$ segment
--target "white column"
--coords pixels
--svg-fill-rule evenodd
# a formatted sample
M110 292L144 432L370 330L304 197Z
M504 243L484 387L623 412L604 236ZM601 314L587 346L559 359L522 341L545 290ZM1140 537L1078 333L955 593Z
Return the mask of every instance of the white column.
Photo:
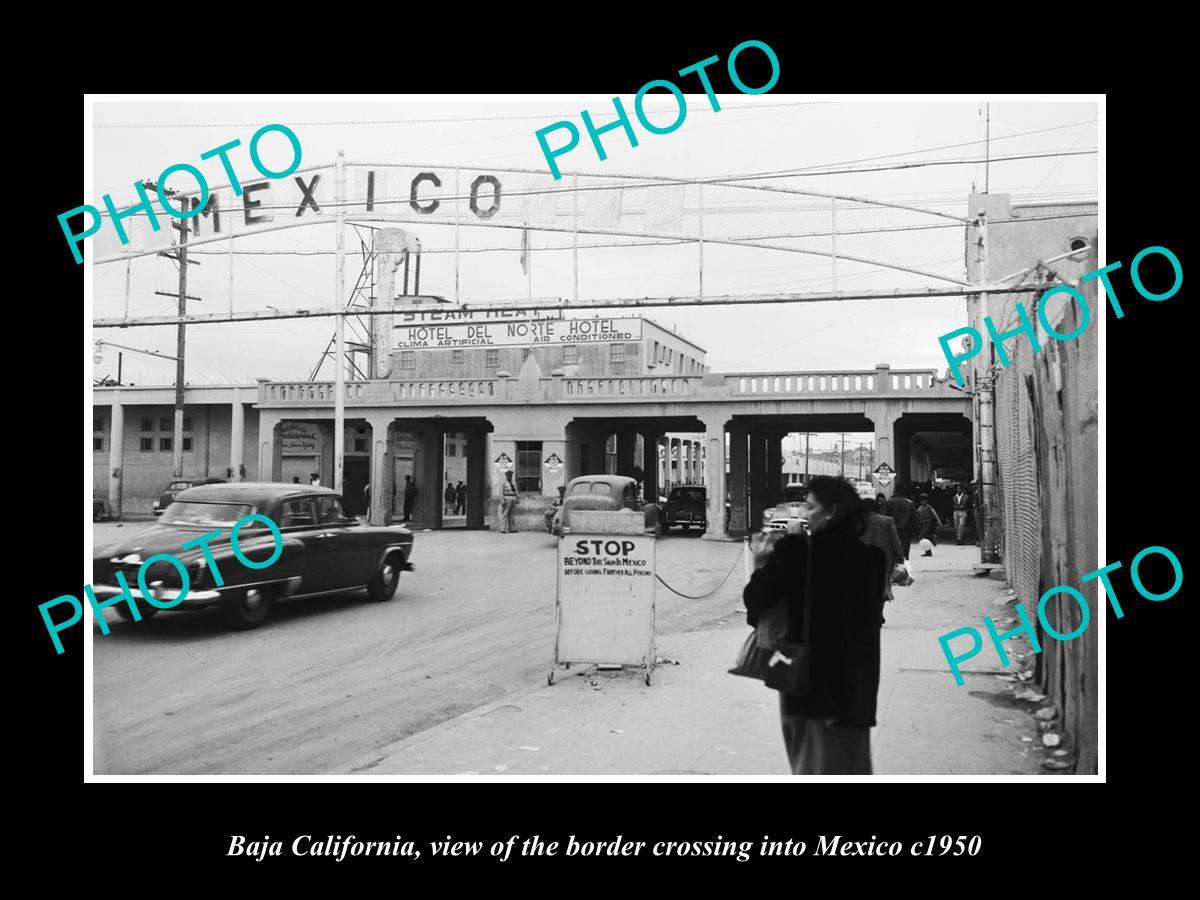
M704 535L704 539L727 540L725 528L726 459L725 448L725 415L718 415L712 418L704 418L705 430L705 453L706 469L705 476L707 499L707 527Z
M237 399L236 394L231 404L230 460L231 476L230 481L239 482L243 480L241 472L244 462L244 405Z
M122 505L122 475L124 432L124 409L118 399L114 399L111 408L109 473L108 494L109 515L114 519L120 520Z

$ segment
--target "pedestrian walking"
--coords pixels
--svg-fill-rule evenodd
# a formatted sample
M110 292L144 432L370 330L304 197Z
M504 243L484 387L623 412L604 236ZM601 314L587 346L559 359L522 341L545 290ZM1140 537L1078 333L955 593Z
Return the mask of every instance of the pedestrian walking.
M882 552L885 560L882 590L883 602L889 602L894 599L892 588L892 574L896 564L901 562L906 558L893 519L881 513L878 508L877 501L863 501L860 513L863 531L859 539L866 545L877 548Z
M318 473L312 473L310 476L310 486L320 486L320 479Z
M455 514L460 515L465 514L465 506L467 495L467 487L461 479L456 485L455 494Z
M505 474L505 480L502 486L502 496L500 510L501 527L499 533L513 533L517 531L515 524L515 513L519 495L513 480L512 470L507 470Z
M457 493L453 483L447 482L443 497L444 501L445 514L449 515L453 515L455 511L457 499Z
M859 541L860 520L858 496L847 481L829 476L815 476L801 510L812 536L801 534L798 521L790 525L787 534L773 543L758 535L752 543L756 568L743 593L749 625L756 626L764 612L779 603L787 603L788 623L786 639L809 647L808 689L802 696L780 693L780 713L785 746L793 774L871 774L870 729L874 727L880 668L881 580L885 572L882 552ZM812 604L807 612L811 633L805 633L805 604ZM811 584L810 596L805 596L805 583Z
M911 546L915 533L914 505L907 495L907 486L897 483L893 496L884 507L884 513L893 519L903 550L903 556L906 560L910 557Z
M920 494L920 505L916 512L919 539L929 539L932 546L936 546L937 542L936 530L942 523L936 511L930 504L929 494ZM921 554L924 558L932 556L932 548L930 547Z
M968 512L972 504L971 499L961 483L956 485L956 490L952 500L954 525L957 545L963 545Z
M411 475L405 475L405 484L403 496L403 522L410 522L413 507L417 493L417 487Z

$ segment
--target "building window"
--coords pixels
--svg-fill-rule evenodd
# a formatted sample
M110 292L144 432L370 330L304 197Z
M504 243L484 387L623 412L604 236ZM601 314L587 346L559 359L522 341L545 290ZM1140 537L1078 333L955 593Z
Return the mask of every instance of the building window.
M622 342L610 345L610 364L615 365L623 365L625 361L625 346Z
M173 422L171 418L165 417L161 417L159 424L159 431L173 431Z
M412 370L415 369L415 351L401 351L400 358L400 369Z
M93 449L95 452L99 452L103 450L103 438L98 436L93 436Z
M464 360L464 351L461 349L452 349L452 362L456 364L461 364Z
M518 492L541 493L541 466L542 442L516 442L517 455L515 479Z
M453 442L448 442L447 447L447 457L455 457L457 454L457 445Z
M141 452L153 452L153 438L145 437L140 438L140 446L139 448Z
M173 450L173 438L159 438L159 450L165 452Z
M578 345L564 345L563 350L563 361L564 365L571 365L578 364Z
M490 367L499 367L499 349L486 349L485 366Z
M93 432L103 432L104 428L104 424L103 419L99 418L93 418Z
M153 420L150 418L142 418L140 421L140 431L153 431Z
M184 417L182 421L182 431L192 431L192 420L188 417Z
M368 452L367 439L363 438L355 438L354 443L354 448L355 452Z
M192 452L192 437L182 437L182 447L184 452Z

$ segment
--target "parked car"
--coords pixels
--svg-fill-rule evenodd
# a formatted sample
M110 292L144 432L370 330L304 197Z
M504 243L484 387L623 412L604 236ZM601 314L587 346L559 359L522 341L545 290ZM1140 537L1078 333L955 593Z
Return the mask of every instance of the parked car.
M186 566L190 584L182 603L172 609L194 609L217 605L231 629L250 629L262 624L275 601L365 589L372 600L387 601L395 595L401 571L411 571L412 533L402 526L368 526L345 514L340 496L330 489L309 485L268 483L217 483L181 490L154 526L95 553L93 593L101 600L121 594L115 574L122 572L135 600L143 597L136 577L144 559L156 554L172 554ZM266 569L251 569L235 559L229 539L233 525L252 512L267 516L278 525L284 542L280 557ZM251 522L239 531L239 549L246 558L259 561L271 556L277 541L263 523ZM175 565L159 560L146 573L147 586L157 600L177 599L183 582ZM221 535L207 544L213 559L207 560L201 545L184 551L181 545L216 529ZM146 602L137 604L143 619L160 611ZM112 607L125 619L133 618L127 603ZM210 569L215 565L224 581L218 585Z
M706 529L707 496L705 486L677 486L672 488L660 516L660 529L665 535L672 526L680 526L685 533L694 526L702 530Z
M870 500L875 498L877 492L870 481L855 481L855 488L860 498Z
M790 519L800 519L800 505L807 499L808 490L807 486L802 484L789 484L784 489L782 499L772 506L767 508L763 511L763 528L770 531L785 531Z
M611 510L630 509L643 512L646 533L653 534L658 530L660 511L657 504L643 502L640 496L637 481L631 477L605 474L581 476L570 481L566 488L563 504L558 508L551 526L552 534L559 535L569 532L571 526L570 515L572 510Z
M164 511L181 491L197 486L218 483L226 483L224 479L214 478L202 478L193 480L183 479L173 480L161 494L159 498L153 502L152 507L153 514L157 517L162 515Z

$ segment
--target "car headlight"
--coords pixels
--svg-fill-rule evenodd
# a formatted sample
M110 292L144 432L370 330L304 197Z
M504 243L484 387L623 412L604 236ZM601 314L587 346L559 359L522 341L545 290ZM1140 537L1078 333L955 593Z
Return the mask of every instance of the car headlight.
M775 514L775 507L764 510L763 515L763 521L769 523L773 518Z

